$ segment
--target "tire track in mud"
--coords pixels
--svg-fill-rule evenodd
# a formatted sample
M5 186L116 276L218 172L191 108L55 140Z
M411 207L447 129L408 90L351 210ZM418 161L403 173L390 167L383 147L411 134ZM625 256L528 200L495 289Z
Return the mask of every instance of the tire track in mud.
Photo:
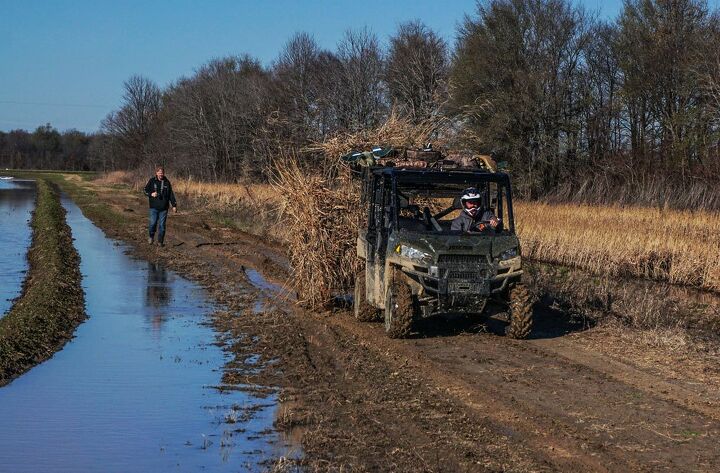
M400 364L404 370L414 372L438 390L450 395L468 408L499 436L507 437L519 450L529 449L535 458L550 465L552 471L616 471L638 468L621 461L622 469L619 464L609 465L607 461L601 461L585 451L580 444L569 440L567 435L557 429L548 429L546 425L540 425L532 422L537 413L531 414L518 408L515 398L505 399L506 395L496 389L488 390L490 382L469 382L464 380L484 375L485 370L481 370L458 373L457 364L463 364L468 354L450 354L442 348L452 341L444 336L436 347L442 354L434 353L423 342L438 342L434 339L390 341L385 339L381 328L372 326L354 327L355 321L338 316L333 320L345 329L359 334L361 338L374 340L365 344L366 348L373 349L393 360L402 360Z
M428 381L444 388L471 409L488 417L514 440L547 457L556 469L564 471L652 471L663 468L675 471L697 470L716 471L720 463L715 441L720 437L720 424L684 407L625 383L581 363L571 361L538 348L530 341L517 342L488 334L471 334L400 341L381 340L382 335L380 327L361 326L346 317L337 317L338 324L353 332L360 332L362 337L376 340L371 346L382 352L399 354L407 360L408 368L422 373Z
M407 368L407 364L389 352L383 353L368 348L367 340L349 333L335 322L333 317L319 320L302 316L301 322L310 333L306 333L308 356L314 360L313 366L321 367L324 385L310 395L310 406L327 405L330 412L327 420L318 424L334 442L352 436L353 444L349 449L353 459L345 465L364 471L493 471L552 471L546 458L535 456L528 448L508 440L507 432L501 431L485 418L468 411L445 389L441 389ZM343 460L347 459L348 444L344 444L341 452L336 452L336 447L326 440L319 445L328 457ZM351 420L349 425L336 424L341 419ZM332 365L332 375L326 370Z
M562 357L573 363L585 366L595 371L602 373L618 382L634 387L639 390L700 414L711 418L716 421L720 421L720 392L715 391L708 387L696 382L692 389L682 385L680 381L662 379L653 374L647 373L628 364L611 358L601 353L585 349L580 342L556 339L539 339L530 341L532 345L539 349L551 354Z

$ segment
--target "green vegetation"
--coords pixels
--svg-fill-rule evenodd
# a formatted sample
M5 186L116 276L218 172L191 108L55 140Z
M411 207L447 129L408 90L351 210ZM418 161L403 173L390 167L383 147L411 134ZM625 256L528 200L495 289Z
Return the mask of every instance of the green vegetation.
M31 248L28 253L29 268L22 294L4 318L0 319L0 385L4 385L36 364L49 358L71 338L75 328L86 318L79 266L80 259L72 243L71 231L65 221L65 211L61 206L57 192L50 183L42 179L37 180L37 202L32 221L33 236Z

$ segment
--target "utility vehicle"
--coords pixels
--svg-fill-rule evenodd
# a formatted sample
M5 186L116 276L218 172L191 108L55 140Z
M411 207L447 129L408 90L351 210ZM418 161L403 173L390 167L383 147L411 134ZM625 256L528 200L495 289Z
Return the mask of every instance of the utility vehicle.
M386 332L392 339L409 336L414 321L440 313L464 312L481 314L490 298L494 298L508 304L510 321L505 333L512 338L527 338L532 325L532 305L528 290L521 284L522 268L520 246L515 230L510 179L507 173L498 171L496 164L488 156L476 157L474 167L462 166L456 162L440 159L433 163L426 160L407 160L408 151L403 151L403 159L388 160L387 153L381 160L367 152L354 161L362 181L361 200L368 219L361 226L357 241L357 254L364 262L363 269L356 275L354 297L354 315L359 320L366 321L384 318ZM452 218L462 211L460 200L463 190L472 186L481 193L485 210L491 210L500 222L496 228L480 225L483 230L463 233L451 230ZM411 157L423 156L419 153L413 153Z

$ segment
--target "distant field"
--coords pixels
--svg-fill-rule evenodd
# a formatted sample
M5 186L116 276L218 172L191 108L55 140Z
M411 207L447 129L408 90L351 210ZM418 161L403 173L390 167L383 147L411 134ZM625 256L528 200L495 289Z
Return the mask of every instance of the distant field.
M515 207L517 229L522 242L524 255L537 260L581 268L602 275L628 275L700 287L720 291L720 214L703 211L692 212L652 208L551 204L516 202Z
M720 214L706 211L693 212L640 207L598 206L570 204L549 204L515 201L516 227L522 243L523 255L541 261L584 269L599 275L640 277L720 291ZM173 181L177 193L205 203L204 208L232 211L271 221L279 204L277 193L270 185L211 184L178 179ZM128 177L119 175L109 181L120 181ZM268 227L259 224L260 229Z

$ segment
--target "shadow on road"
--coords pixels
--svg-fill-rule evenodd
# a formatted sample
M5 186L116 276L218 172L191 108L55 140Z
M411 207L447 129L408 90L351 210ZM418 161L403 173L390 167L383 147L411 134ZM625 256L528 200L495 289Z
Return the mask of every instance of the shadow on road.
M496 303L491 303L483 315L454 313L438 315L416 322L413 338L447 337L475 333L490 333L503 337L508 323L508 314L505 307ZM593 321L555 308L543 301L535 303L534 311L533 328L529 339L544 339L561 337L576 332L584 331L594 326Z

